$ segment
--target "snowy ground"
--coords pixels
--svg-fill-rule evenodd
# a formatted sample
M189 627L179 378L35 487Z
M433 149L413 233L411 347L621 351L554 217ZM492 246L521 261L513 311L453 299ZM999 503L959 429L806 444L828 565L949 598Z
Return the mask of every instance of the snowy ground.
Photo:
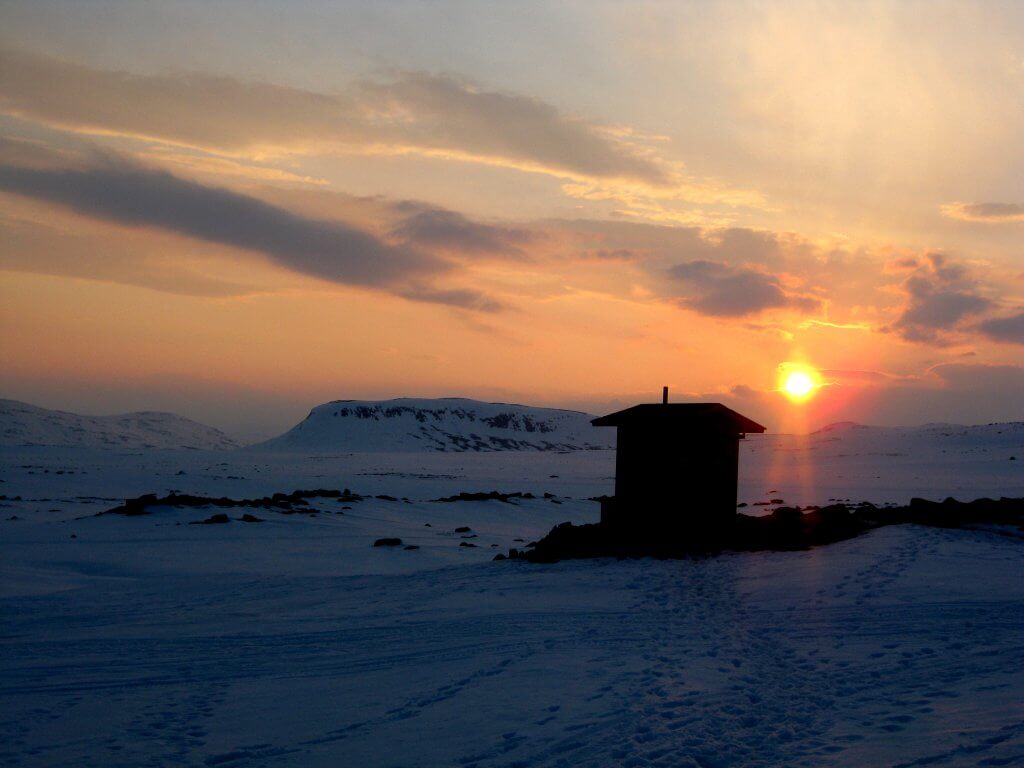
M0 765L578 766L1023 765L1024 749L1024 545L1016 539L978 532L892 527L811 552L735 554L695 561L597 561L540 565L490 561L495 552L535 538L561 520L593 521L598 509L586 497L611 491L614 458L607 451L564 454L364 454L315 457L238 452L158 452L118 454L42 448L0 451L0 655ZM877 445L803 451L779 437L780 444L750 442L742 459L741 498L751 502L777 495L797 504L847 497L900 502L912 496L1024 495L1019 461L1009 462L1001 442L918 452ZM162 509L144 517L90 516L128 496L168 490L245 497L299 488L343 488L394 497L350 504L314 499L317 516L255 512L267 522L188 526L213 511ZM432 503L438 496L494 488L556 495L517 502ZM372 548L374 538L396 535L419 550Z

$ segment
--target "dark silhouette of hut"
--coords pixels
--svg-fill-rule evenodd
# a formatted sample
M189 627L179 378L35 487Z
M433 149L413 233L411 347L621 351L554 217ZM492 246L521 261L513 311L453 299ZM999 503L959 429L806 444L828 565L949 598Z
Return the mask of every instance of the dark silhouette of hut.
M592 420L593 425L617 427L617 439L615 497L602 501L601 526L628 536L714 536L722 532L735 520L738 470L738 441L750 433L764 433L765 427L718 403L669 404L666 386L662 404L642 404Z

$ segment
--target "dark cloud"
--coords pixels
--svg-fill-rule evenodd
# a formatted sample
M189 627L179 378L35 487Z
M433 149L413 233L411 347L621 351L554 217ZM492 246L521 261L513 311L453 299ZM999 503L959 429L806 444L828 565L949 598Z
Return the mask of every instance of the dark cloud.
M529 230L488 224L473 221L461 214L453 211L422 206L414 203L406 203L399 207L415 211L392 228L391 236L415 246L442 249L458 253L477 254L494 254L517 255L522 253L522 247L534 241L537 235Z
M992 308L992 302L981 294L975 282L970 279L965 268L961 265L950 262L943 254L933 253L927 255L924 260L912 274L905 279L901 286L906 296L906 301L898 320L881 330L896 332L909 341L942 344L949 342L949 331L955 331L965 319Z
M0 189L64 206L81 214L126 225L157 228L206 241L263 253L290 269L335 282L383 287L408 275L435 273L445 268L444 263L433 257L405 247L392 247L369 234L338 222L305 218L252 197L182 179L165 172L117 163L88 169L41 170L14 166L0 166Z
M789 307L802 312L810 312L820 308L820 302L815 298L789 294L782 287L777 277L745 267L734 267L726 264L704 260L695 261L674 265L667 270L671 279L684 287L685 292L676 298L679 303L703 314L715 316L735 317L753 314L769 309Z
M994 223L1024 221L1024 205L1012 203L994 202L985 202L981 203L955 203L942 206L943 213L949 217L969 221L974 221Z
M416 72L397 73L387 82L357 83L343 92L331 94L202 74L152 76L102 70L14 50L0 50L0 110L71 129L112 132L226 151L257 150L267 145L300 151L326 147L380 145L403 149L446 150L487 163L498 159L527 168L587 177L635 179L659 184L667 181L659 165L592 123L566 116L546 102L516 94L490 91L448 77Z
M457 289L439 289L423 282L451 271L451 263L407 245L392 245L371 234L337 221L308 218L250 196L180 178L162 171L144 168L112 160L101 166L86 168L42 169L0 164L0 190L67 207L80 214L126 226L156 229L209 242L264 254L280 265L297 272L336 283L384 289L408 299L482 311L496 311L501 305L481 293Z
M1017 314L1006 317L993 318L981 323L978 327L979 331L992 340L1008 343L1024 344L1024 311Z

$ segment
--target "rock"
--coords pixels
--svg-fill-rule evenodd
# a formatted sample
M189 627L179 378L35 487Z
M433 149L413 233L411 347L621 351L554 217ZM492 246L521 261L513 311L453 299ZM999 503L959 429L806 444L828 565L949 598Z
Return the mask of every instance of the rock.
M498 552L493 559L493 561L503 561L508 559L505 554L499 553Z
M251 514L247 513L242 515L241 521L249 523L258 523L263 522L263 519L257 517Z
M472 529L468 526L461 526L454 529L454 532L459 533L469 533Z
M205 524L222 524L230 522L230 518L225 513L218 513L204 520L198 521L193 521L189 523L190 525Z
M466 541L461 541L459 545L460 547L475 548L478 546L474 544Z
M390 501L394 502L399 500L396 497L384 494L380 494L375 497L380 500Z
M375 540L372 546L375 547L386 547L401 546L403 541L399 538L391 537L386 537Z
M409 551L418 550L420 547L417 545L408 545L404 547L404 551Z
M529 492L518 492L504 493L496 491L489 492L462 492L454 496L444 497L432 500L436 503L445 503L461 501L480 501L497 500L506 503L512 503L511 499L531 499L535 498L533 494Z

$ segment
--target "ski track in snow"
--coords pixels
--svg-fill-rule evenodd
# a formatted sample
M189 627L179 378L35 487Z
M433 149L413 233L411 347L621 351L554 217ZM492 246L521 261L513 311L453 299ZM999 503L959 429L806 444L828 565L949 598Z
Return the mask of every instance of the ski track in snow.
M7 765L287 765L622 766L1012 765L1024 760L1024 713L1020 705L1024 659L1023 590L959 599L917 596L911 575L926 579L939 567L958 566L969 583L984 575L976 560L988 557L1020 574L1020 545L983 534L903 527L813 552L734 555L702 560L571 563L542 567L513 563L447 568L420 574L329 579L173 579L173 584L121 581L88 591L6 601L0 758ZM824 568L820 586L811 577Z

